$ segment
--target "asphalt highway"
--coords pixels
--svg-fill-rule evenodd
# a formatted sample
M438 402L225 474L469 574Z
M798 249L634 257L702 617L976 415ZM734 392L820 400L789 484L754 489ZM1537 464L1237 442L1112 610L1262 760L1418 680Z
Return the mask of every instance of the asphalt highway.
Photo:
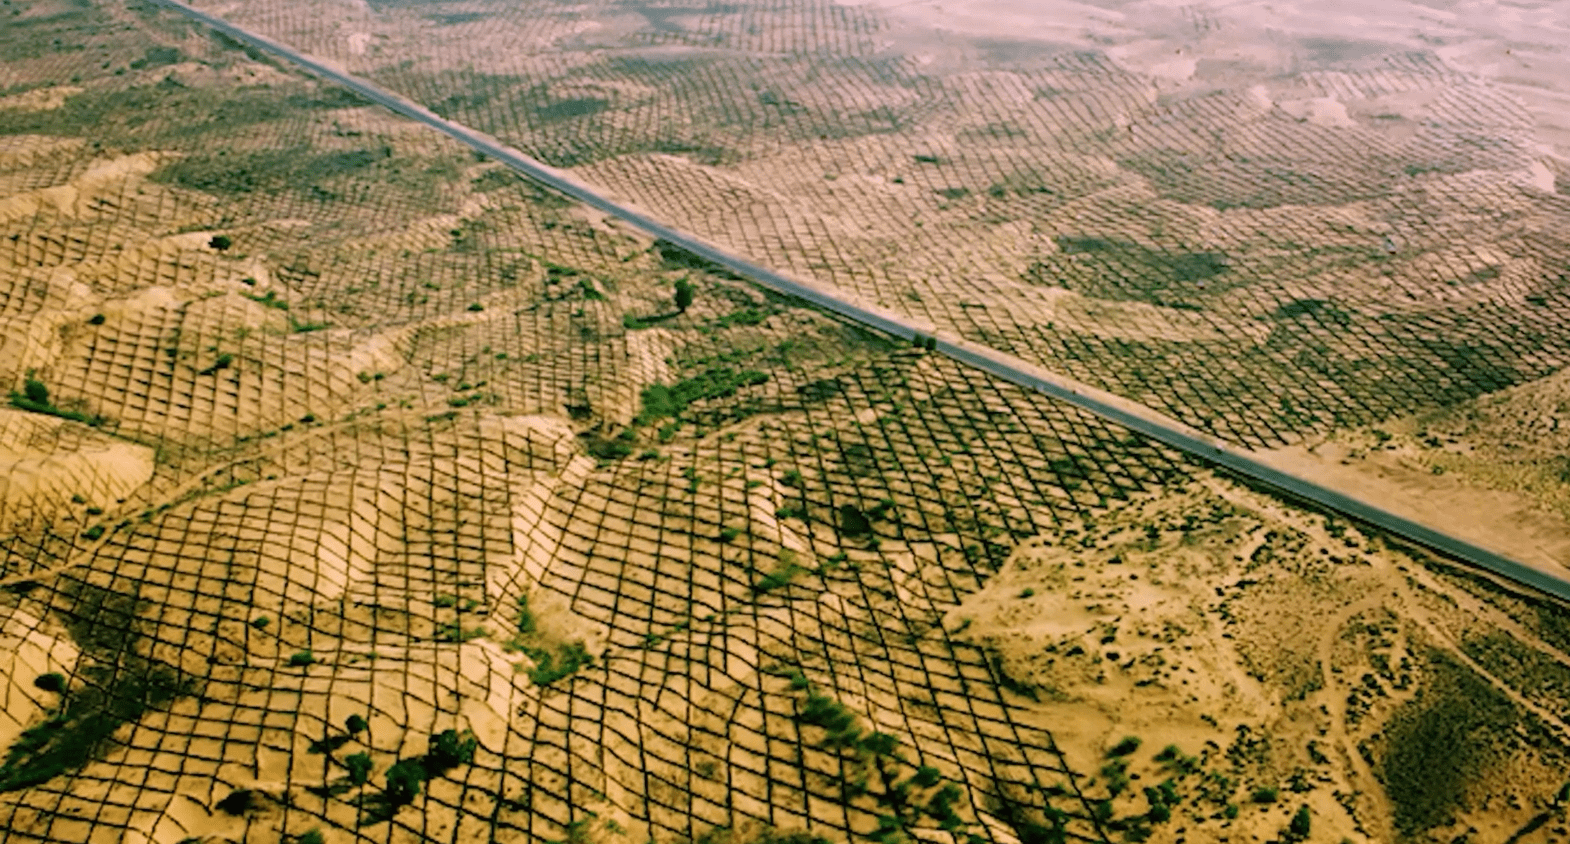
M787 277L669 227L476 130L445 119L418 104L317 59L174 0L155 0L236 40L286 60L403 115L427 125L553 189L727 269L773 291L795 297L854 322L909 341L932 338L938 353L1017 385L1060 399L1168 446L1285 495L1392 534L1414 544L1566 601L1570 601L1570 582L1317 483L1275 469L1246 452L1138 404L984 346L947 335L881 307L860 304Z

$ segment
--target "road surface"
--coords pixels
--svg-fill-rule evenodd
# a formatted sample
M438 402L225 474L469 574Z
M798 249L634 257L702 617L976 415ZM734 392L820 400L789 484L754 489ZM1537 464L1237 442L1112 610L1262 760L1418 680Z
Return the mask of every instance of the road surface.
M884 308L860 304L787 277L669 227L624 204L612 200L558 170L469 127L445 119L414 102L317 59L174 0L155 0L236 40L286 60L403 115L427 125L557 191L726 268L766 288L800 299L862 325L905 339L934 338L936 352L1014 384L1060 399L1207 463L1323 509L1382 530L1413 543L1555 597L1570 602L1570 581L1517 561L1317 483L1275 469L1246 452L1140 405L990 348L947 335Z

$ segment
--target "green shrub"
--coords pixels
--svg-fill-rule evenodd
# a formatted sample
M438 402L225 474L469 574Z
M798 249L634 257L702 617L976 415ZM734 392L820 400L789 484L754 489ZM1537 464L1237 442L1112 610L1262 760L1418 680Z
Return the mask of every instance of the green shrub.
M409 804L418 796L425 778L426 769L417 758L397 761L385 774L386 785L384 797L389 806L397 807Z
M61 673L51 672L35 677L34 686L46 692L61 693L67 689L67 680Z
M671 386L652 384L641 392L642 410L638 419L639 424L649 424L661 418L679 417L691 403L701 400L730 397L740 389L764 383L770 378L767 374L753 370L736 371L728 367L710 367L698 375Z
M1120 757L1110 762L1101 769L1101 773L1106 781L1108 790L1111 795L1117 796L1127 789L1130 784L1130 778L1128 774L1128 764L1126 760Z
M367 753L362 752L347 756L344 760L350 782L354 785L365 785L373 771L373 762Z
M527 649L523 651L535 661L535 667L529 674L531 681L538 685L547 685L571 675L583 667L592 663L593 659L581 642L574 642L561 647L557 652L553 653L544 649Z
M674 302L678 312L685 313L695 300L695 286L684 276L675 282L675 289Z
M227 251L232 245L232 239L226 235L219 234L212 237L209 242L209 247L217 251Z
M131 657L128 663L111 668L95 664L82 669L88 679L79 690L61 696L59 704L40 724L27 728L13 741L0 765L0 792L10 792L33 787L86 764L96 756L122 725L140 720L149 709L163 705L191 691L181 677L162 665L147 665ZM102 639L76 637L85 650L108 647L129 633L123 628L115 630L111 624L98 629Z
M241 293L246 298L270 308L286 311L289 310L288 302L278 299L275 291L268 291L264 294L253 294Z
M860 508L850 503L845 503L839 509L840 532L846 536L851 537L866 536L872 532L871 522Z
M37 379L30 378L25 381L23 396L29 401L45 405L49 404L49 392L47 386Z
M1274 803L1278 799L1279 791L1276 787L1260 787L1253 792L1251 798L1254 803Z
M313 653L308 649L294 653L289 659L289 665L293 667L302 667L314 664L316 660Z
M198 374L203 376L215 374L219 371L229 368L233 363L235 358L233 354L228 353L224 353L219 355L211 365L198 372Z
M1116 757L1127 756L1137 751L1143 742L1138 737L1132 736L1126 736L1106 752L1109 758Z
M471 731L460 732L448 728L436 736L426 754L426 772L432 776L437 775L460 765L472 763L478 744L477 739Z
M463 643L487 636L489 631L483 626L468 628L463 627L459 622L453 621L438 625L435 635L438 641L457 643Z
M1289 833L1299 839L1306 839L1310 833L1311 823L1311 811L1305 803L1294 815L1289 824Z
M838 701L823 695L814 693L809 695L796 719L801 723L821 727L826 731L825 747L840 747L854 744L860 733L855 714Z
M357 734L369 728L365 718L358 714L352 714L345 720L345 728L351 734Z

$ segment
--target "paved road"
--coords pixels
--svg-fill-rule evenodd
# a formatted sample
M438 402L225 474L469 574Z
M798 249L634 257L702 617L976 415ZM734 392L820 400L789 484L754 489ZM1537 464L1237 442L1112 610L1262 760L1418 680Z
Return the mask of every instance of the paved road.
M766 288L795 297L866 326L907 340L936 337L936 350L964 364L1072 404L1164 444L1297 499L1388 532L1413 543L1570 602L1570 581L1528 566L1317 483L1274 469L1247 453L1145 407L990 348L938 333L931 327L879 307L857 303L794 280L673 229L624 204L613 201L562 172L532 158L483 133L445 119L418 104L335 67L174 0L155 0L239 41L286 60L406 116L430 126L560 192L726 268Z

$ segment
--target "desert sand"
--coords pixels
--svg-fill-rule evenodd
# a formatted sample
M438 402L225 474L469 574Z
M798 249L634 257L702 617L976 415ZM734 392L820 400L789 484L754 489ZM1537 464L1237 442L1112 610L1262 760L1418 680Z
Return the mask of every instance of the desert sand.
M1570 642L1560 604L1228 479L1096 417L782 298L550 193L430 132L150 5L10 0L0 46L0 545L0 827L17 840L191 842L997 842L1554 842L1569 838L1562 787L1570 780ZM198 5L410 96L730 250L1086 381L1314 476L1475 536L1548 569L1566 564L1570 496L1563 458L1567 138L1563 11L1557 5L912 3L752 2L718 5L269 1Z

